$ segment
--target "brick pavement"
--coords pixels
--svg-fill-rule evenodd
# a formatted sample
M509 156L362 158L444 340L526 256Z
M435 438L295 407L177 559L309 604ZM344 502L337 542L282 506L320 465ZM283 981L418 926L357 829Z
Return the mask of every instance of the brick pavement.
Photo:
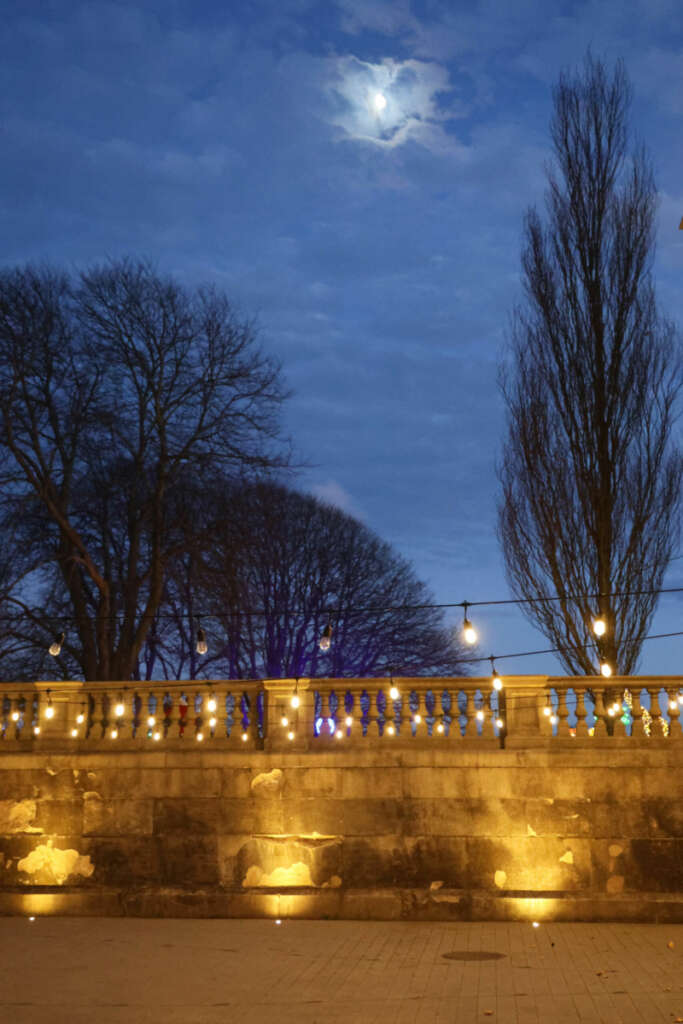
M60 918L0 918L0 1021L4 1024L221 1024L364 1022L395 1024L502 1022L506 1024L565 1024L581 1022L668 1024L683 1018L683 925L548 923L536 929L529 924L318 921L204 920ZM470 954L469 961L444 957L445 953ZM484 953L503 955L495 959L477 959Z

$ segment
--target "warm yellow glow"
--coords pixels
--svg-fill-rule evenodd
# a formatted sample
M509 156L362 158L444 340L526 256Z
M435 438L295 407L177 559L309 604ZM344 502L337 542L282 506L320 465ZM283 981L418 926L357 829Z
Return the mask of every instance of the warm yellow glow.
M216 727L217 723L217 719L215 717L211 717L209 721L209 725L212 730Z
M393 736L395 732L394 726L390 724L387 728L387 734L391 736Z
M287 716L283 715L281 719L281 723L282 727L286 728L289 724L289 720Z
M204 738L203 732L199 731L196 735L196 739L198 742L202 742Z
M11 717L14 722L18 721L19 717L19 712L15 710L14 712L13 710Z
M246 742L248 738L248 736L247 732L243 732L241 737L242 739L242 741Z
M35 921L35 917L33 916L29 916L28 920L31 922Z
M438 723L437 726L437 732L441 734L442 733L444 732L444 727L442 723Z
M389 692L391 700L397 700L400 696L400 692L395 685L390 688Z
M420 724L421 720L421 715L417 712L414 716L414 721L416 724Z
M147 724L150 728L155 726L156 722L155 716L153 715L149 715L147 719Z
M48 719L52 719L54 716L54 707L49 703L45 710L45 717Z
M297 693L296 693L291 696L290 704L293 709L298 709L300 705L300 698Z
M123 717L125 709L123 702L118 702L115 707L115 717L119 718Z
M476 643L478 638L477 633L469 619L465 619L463 625L463 636L467 644L472 645Z
M604 619L600 617L593 620L593 631L597 637L603 636L606 632L607 627Z
M669 700L669 710L674 711L676 711L678 707L678 702L674 699L673 698Z
M535 921L532 922L532 927L537 928L539 927L539 922Z
M495 669L492 675L492 682L493 688L497 691L501 691L503 688L503 681Z
M288 740L292 741L295 737L295 733L293 731L289 731L287 735L288 739Z
M479 722L483 722L485 717L484 712L483 710L479 709L476 713L475 717Z
M343 735L342 731L341 729L337 729L335 733L335 735L337 739L341 739Z
M276 919L275 922L276 925L281 925L281 919Z
M607 661L603 660L601 663L600 668L601 674L605 677L610 677L612 674L612 669L610 665Z
M62 644L60 640L56 640L49 646L49 652L52 656L57 657L61 652Z
M77 728L73 727L71 731L71 735L74 739L75 738L78 736L78 732Z
M155 741L159 741L161 737L161 733L159 731L155 731L153 735L154 742Z
M114 739L118 738L118 730L114 728L114 729L111 730L110 736L113 740Z
M553 725L557 725L559 722L559 717L555 714L551 714L550 719L550 723Z
M345 724L347 727L351 727L353 723L353 718L350 716L346 716L345 720Z
M215 712L217 708L217 704L215 699L213 696L208 699L207 706L209 712Z
M499 717L495 719L495 724L498 729L502 729L504 724L502 718Z
M77 716L76 720L78 724L83 724L85 720L85 716L82 712L77 715Z
M552 709L550 705L548 704L543 708L543 712L544 716L549 717L552 715Z
M34 735L39 735L41 730L39 725L34 725L33 730Z
M608 714L611 718L615 716L615 710L613 706L608 707Z
M679 704L682 705L683 705L683 693L679 693L677 699Z

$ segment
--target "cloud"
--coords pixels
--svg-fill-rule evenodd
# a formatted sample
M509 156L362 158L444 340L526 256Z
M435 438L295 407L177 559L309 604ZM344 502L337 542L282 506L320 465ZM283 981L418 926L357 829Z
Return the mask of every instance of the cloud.
M373 143L382 147L393 148L412 140L430 149L443 144L446 120L463 113L453 96L449 97L448 116L440 102L440 98L453 93L447 69L431 61L386 59L376 64L363 61L354 56L332 59L328 88L335 107L329 118L348 137Z
M356 504L350 493L340 484L335 480L330 479L325 482L312 484L310 488L312 494L317 498L325 503L336 507L348 514L361 519L363 518L363 513Z

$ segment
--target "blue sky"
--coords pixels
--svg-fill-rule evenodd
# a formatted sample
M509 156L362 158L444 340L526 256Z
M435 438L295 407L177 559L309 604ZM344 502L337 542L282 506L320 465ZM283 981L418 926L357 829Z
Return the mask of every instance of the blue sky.
M683 208L683 7L678 0L575 3L490 0L480 3L392 0L291 0L215 3L156 0L134 3L15 0L2 5L0 210L4 263L46 260L76 268L109 255L141 254L188 282L214 281L246 315L257 315L264 345L280 357L293 392L285 422L309 467L298 483L357 515L411 559L440 602L508 597L495 528L498 492L494 469L503 431L503 411L495 380L511 308L519 294L519 249L524 209L543 200L552 86L561 68L579 63L587 46L610 61L623 56L634 87L633 126L650 150L661 195L655 279L663 309L682 322ZM517 609L481 610L482 654L531 650L548 646ZM683 639L646 643L640 666L647 673L681 672ZM680 629L682 601L673 597L661 601L652 632ZM550 656L504 662L506 672L557 672L558 662ZM666 585L683 587L683 559L671 566ZM377 92L388 102L378 111Z

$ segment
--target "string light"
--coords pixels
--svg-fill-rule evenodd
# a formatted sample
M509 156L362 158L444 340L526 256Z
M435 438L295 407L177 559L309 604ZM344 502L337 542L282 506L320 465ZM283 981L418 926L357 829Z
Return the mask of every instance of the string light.
M335 737L340 740L343 736L342 730L341 729L337 729L335 733Z
M14 710L11 715L11 718L13 722L17 722L18 721L20 716L18 710Z
M440 721L437 725L437 732L441 734L444 732L444 727L443 725Z
M213 693L212 693L207 703L207 707L208 711L212 713L217 710L217 703Z
M85 715L83 711L81 710L77 716L76 719L77 724L83 724L85 720ZM84 706L82 703L81 707L83 708Z
M198 620L198 626L196 636L196 653L200 655L204 655L208 652L208 647L205 633Z
M33 728L33 732L36 736L40 735L41 729L40 727L37 723Z
M55 638L51 644L48 649L50 654L54 657L58 657L61 652L62 646L64 642L65 637L65 633L63 632L55 636Z
M290 741L294 740L295 736L294 732L293 731L289 731L287 735L288 740Z
M501 691L503 688L503 680L499 675L495 667L495 660L493 656L489 656L492 671L491 674L491 683L493 687L496 691Z
M199 731L198 733L197 731L196 738L197 742L202 742L204 738L204 736L203 732Z
M396 733L395 732L394 726L390 724L387 728L387 731L388 735L392 736Z
M74 727L74 728L71 729L71 735L74 739L75 738L78 736L78 729Z
M469 602L463 602L463 609L464 613L463 622L463 636L467 645L473 645L478 641L477 633L467 615L467 610L469 606Z
M345 719L345 725L350 728L353 724L353 720L352 716L348 715L347 715Z
M248 736L247 732L243 731L241 735L241 738L243 742L246 742L248 738Z
M211 730L214 730L217 724L217 720L214 716L209 719L209 725Z
M400 699L400 692L398 688L392 683L389 692L390 698L394 701Z
M556 713L552 713L550 716L550 722L553 726L558 724L559 722L559 718Z
M155 731L153 735L153 740L155 741L159 741L161 737L161 733L159 731Z
M147 718L147 723L148 727L152 728L156 725L156 720L155 716L150 714Z
M597 617L593 622L593 631L596 636L601 637L605 635L607 628L605 620L601 617Z
M482 709L478 709L476 713L475 717L477 721L482 722L484 721L485 717L484 711Z
M552 708L550 702L550 698L546 696L546 703L543 709L543 715L550 718L552 715Z
M416 724L420 724L422 720L420 713L416 713L413 718L413 720Z
M612 668L610 664L605 659L601 659L600 666L600 671L603 677L610 677L612 674Z
M330 649L333 629L330 621L329 620L319 641L319 647L321 651L325 652Z
M113 728L110 733L110 738L113 739L117 739L118 737L118 730L119 729Z
M120 697L115 709L115 718L122 718L124 714L125 707Z
M502 718L501 717L497 717L495 721L495 725L499 730L503 728L504 723Z
M48 719L52 719L54 716L54 708L52 704L52 700L50 695L50 691L48 688L47 693L47 705L45 711L45 717Z
M290 706L294 709L298 709L300 705L300 698L298 694L298 679L295 684L295 689L293 694L290 700Z

